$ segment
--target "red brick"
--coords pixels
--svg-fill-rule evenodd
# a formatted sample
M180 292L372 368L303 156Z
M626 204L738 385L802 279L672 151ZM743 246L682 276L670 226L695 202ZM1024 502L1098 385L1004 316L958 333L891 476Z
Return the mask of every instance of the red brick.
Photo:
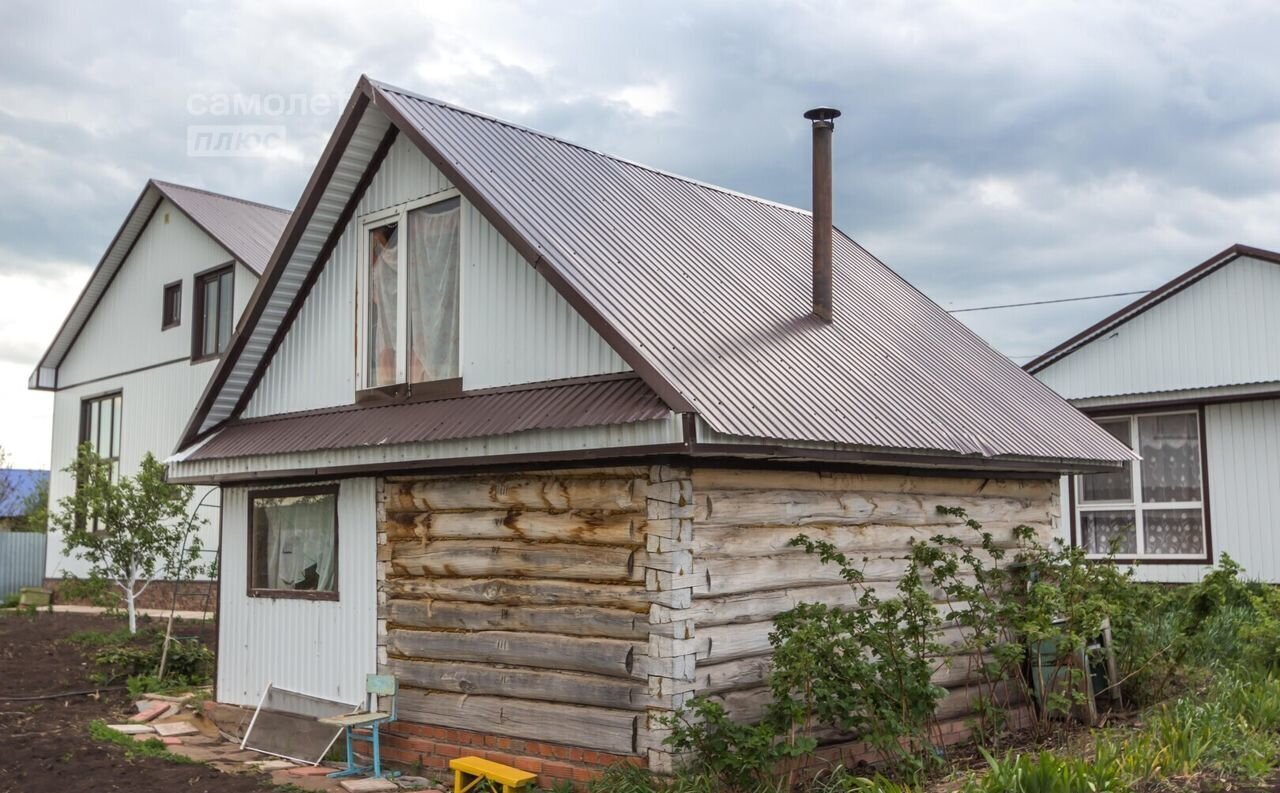
M516 758L512 755L500 752L489 751L485 753L485 758L493 762L500 763L504 765L513 766L515 762Z
M517 757L513 764L516 768L535 774L540 773L543 766L543 761L539 759L530 757Z
M573 767L565 764L547 762L543 764L542 775L549 777L561 779L573 779Z
M462 756L462 752L458 746L443 743L437 743L435 747L435 753L441 756L451 758Z
M579 767L573 767L573 779L576 781L585 782L589 781L597 776L599 772L590 769Z

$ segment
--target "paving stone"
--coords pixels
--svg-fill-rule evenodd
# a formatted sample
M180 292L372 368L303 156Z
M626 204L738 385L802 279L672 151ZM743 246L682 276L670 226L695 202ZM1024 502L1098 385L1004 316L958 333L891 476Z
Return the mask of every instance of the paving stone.
M196 762L210 762L215 761L227 763L225 759L221 757L220 753L208 747L190 745L185 743L180 745L171 746L170 751L175 754L183 756ZM237 764L236 769L240 768Z
M403 775L394 779L395 784L403 790L419 790L435 787L435 783L431 780L418 776Z
M129 722L149 722L167 713L171 707L171 703L154 703L150 707L129 718Z
M199 732L198 728L188 721L178 721L174 722L159 722L152 725L156 733L162 736L176 736L196 734Z
M115 725L108 725L109 728L126 735L133 735L156 732L152 725L140 724L117 724Z
M320 765L322 766L307 766L295 767L289 771L289 775L295 777L320 776L325 776L337 770L331 767Z
M385 778L373 777L369 778L344 780L339 785L348 793L380 793L384 791L398 791L399 789L395 783Z
M246 762L246 764L259 770L269 772L294 768L295 764L286 760L256 760Z
M165 746L177 746L183 744L183 738L172 736L167 736L160 739Z

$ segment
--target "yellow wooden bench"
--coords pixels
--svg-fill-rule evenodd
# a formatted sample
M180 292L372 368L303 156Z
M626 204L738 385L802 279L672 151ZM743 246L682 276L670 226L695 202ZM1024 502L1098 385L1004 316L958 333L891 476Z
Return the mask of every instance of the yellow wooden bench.
M454 793L466 793L484 779L500 786L501 793L513 793L531 784L537 778L534 774L478 757L471 756L452 759L449 764L454 773Z

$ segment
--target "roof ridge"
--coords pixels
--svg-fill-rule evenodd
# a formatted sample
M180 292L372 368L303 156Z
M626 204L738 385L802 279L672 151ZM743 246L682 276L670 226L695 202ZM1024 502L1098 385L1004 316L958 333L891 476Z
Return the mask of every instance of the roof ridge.
M170 187L204 194L213 197L287 214L292 214L292 210L286 209L261 202L217 192L203 188L180 184L151 177L150 182L158 187Z
M370 78L365 78L377 88L430 104L533 135L632 167L641 169L660 176L735 197L797 213L807 217L811 216L811 211L776 201L679 174L602 151L557 136L552 134L424 95Z

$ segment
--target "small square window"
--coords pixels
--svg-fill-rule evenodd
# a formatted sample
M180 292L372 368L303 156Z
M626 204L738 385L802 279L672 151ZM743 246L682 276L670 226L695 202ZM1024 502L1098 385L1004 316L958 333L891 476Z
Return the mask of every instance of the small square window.
M264 597L290 597L337 600L338 587L337 528L337 486L327 486L263 491L250 494L249 595Z
M180 325L181 319L181 282L175 282L164 286L163 293L162 324L162 330L166 330Z

